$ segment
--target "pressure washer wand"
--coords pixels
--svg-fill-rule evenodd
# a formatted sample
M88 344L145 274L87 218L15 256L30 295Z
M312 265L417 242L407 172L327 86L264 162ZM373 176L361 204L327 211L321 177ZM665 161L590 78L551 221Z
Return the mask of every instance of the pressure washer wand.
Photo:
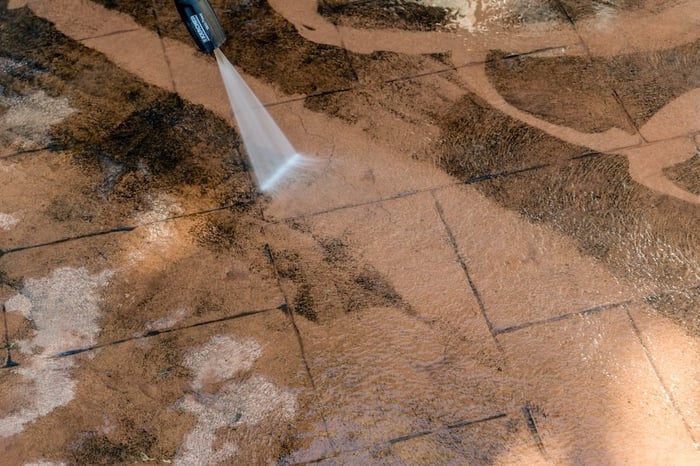
M226 39L224 32L210 4L205 0L174 0L182 19L198 47L206 53L214 53L231 107L256 180L262 192L271 191L279 185L280 181L289 175L307 159L295 150L263 105L219 48Z
M210 53L217 49L225 42L226 38L224 31L218 20L216 15L207 0L175 0L176 7L191 36L199 48L206 53Z

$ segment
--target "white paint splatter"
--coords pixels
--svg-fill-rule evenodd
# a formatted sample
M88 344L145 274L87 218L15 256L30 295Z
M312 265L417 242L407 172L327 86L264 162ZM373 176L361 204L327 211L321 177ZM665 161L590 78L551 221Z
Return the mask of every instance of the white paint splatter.
M256 425L264 421L283 422L292 418L296 412L296 394L277 386L258 375L242 380L229 382L214 394L200 392L201 388L207 383L222 382L241 372L249 370L257 358L261 356L262 350L259 344L253 340L245 340L239 341L227 336L216 336L199 349L191 351L185 356L185 364L193 370L195 375L191 383L195 393L179 400L175 407L195 415L197 419L196 427L187 435L174 460L175 464L195 466L213 464L230 460L238 451L238 447L234 442L226 441L218 448L213 447L217 444L217 431L222 428L239 424Z
M453 23L459 27L472 31L477 27L478 23L476 15L480 0L473 1L469 0L413 0L424 5L440 7L450 10L454 14Z
M516 23L520 21L539 22L557 20L557 13L546 5L526 0L410 0L424 5L445 8L451 12L450 25L473 32L484 32L492 25L500 23Z
M149 251L158 250L167 246L173 238L173 232L167 220L175 215L182 214L184 210L172 197L165 195L154 196L149 199L151 206L150 210L138 214L135 219L136 223L142 227L139 229L146 232L146 237L140 243L139 249L130 253L129 258L132 262L139 262L146 259Z
M46 278L27 280L20 294L16 295L6 302L7 312L18 312L33 321L36 331L34 338L17 342L21 352L32 356L29 364L18 367L15 372L27 380L19 387L26 402L21 409L0 420L0 437L8 437L24 430L26 425L71 401L74 397L75 381L69 373L75 362L68 358L50 359L52 355L66 350L92 345L99 329L100 303L99 289L107 284L113 272L106 270L97 274L91 274L84 268L59 268Z
M153 321L146 322L145 327L148 330L164 330L172 328L179 322L187 315L187 309L183 308L180 308L173 312L169 315L158 319Z
M19 313L26 319L31 320L31 311L32 303L30 299L26 296L20 293L18 293L6 301L5 304L8 311L13 311Z
M14 216L10 214L0 212L0 229L5 230L9 230L15 226L20 220Z
M55 462L43 460L38 460L40 461L29 463L25 463L24 466L66 466L66 462Z
M183 211L182 207L173 199L166 195L158 195L150 198L151 208L149 211L141 213L136 217L138 224L145 226L149 233L148 242L156 242L166 240L172 236L172 231L166 221L175 214L181 214Z
M253 340L237 341L230 337L224 336L214 336L211 341L197 350L187 353L183 363L194 372L194 377L191 384L193 389L201 390L206 383L217 383L228 379L237 373L249 370L254 362L261 356L262 350L259 344Z
M51 141L48 133L51 126L61 122L74 111L65 97L55 98L48 95L41 89L27 94L14 97L4 97L0 94L0 104L8 108L6 112L0 116L0 140L9 143L11 147L20 150L30 150L44 147Z

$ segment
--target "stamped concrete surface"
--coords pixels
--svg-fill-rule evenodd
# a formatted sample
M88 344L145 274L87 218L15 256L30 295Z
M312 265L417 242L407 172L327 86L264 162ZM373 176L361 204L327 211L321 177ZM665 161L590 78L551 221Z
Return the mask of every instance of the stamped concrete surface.
M0 463L9 465L128 464L344 464L439 465L700 464L700 12L695 1L495 1L212 0L229 40L221 47L297 150L312 160L271 193L258 191L214 57L196 51L170 0L0 0L0 294L4 367L0 369Z

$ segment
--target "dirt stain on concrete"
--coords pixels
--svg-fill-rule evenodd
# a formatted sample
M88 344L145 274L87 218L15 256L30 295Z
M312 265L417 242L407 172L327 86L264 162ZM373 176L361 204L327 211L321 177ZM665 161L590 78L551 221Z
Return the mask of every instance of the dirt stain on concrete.
M346 314L365 309L380 307L389 307L398 308L410 313L411 308L380 273L368 264L364 264L355 257L354 251L338 238L313 237L312 242L303 237L304 226L295 222L291 231L281 230L275 233L274 248L271 253L280 278L294 312L313 322L327 323Z

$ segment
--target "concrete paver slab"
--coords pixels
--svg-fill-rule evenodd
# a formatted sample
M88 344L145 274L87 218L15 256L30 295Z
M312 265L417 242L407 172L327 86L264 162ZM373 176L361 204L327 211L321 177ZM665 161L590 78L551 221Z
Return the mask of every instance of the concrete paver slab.
M31 298L26 292L29 283L62 271L86 270L91 274L109 273L109 286L101 291L105 299L103 318L110 326L100 332L106 340L119 340L172 325L179 326L225 318L242 313L275 308L283 303L272 269L263 249L251 249L243 253L230 252L223 261L219 253L205 242L198 244L192 235L200 234L216 236L216 225L230 216L226 211L198 217L167 221L156 221L129 231L121 231L7 253L0 259L0 264L9 272L3 278L13 284L19 293ZM97 343L93 341L80 346L59 348L56 352L76 349Z
M134 73L147 82L168 90L175 90L169 65L157 35L140 29L113 35L91 38L80 41L85 45L104 53L114 60L117 65ZM119 54L123 57L128 56L128 59L118 59Z
M546 452L555 463L639 463L648 464L683 463L691 464L698 461L699 455L682 420L668 398L634 331L625 309L615 309L603 312L536 326L499 337L508 358L511 376L521 378L524 396L529 400L534 424Z
M445 221L450 228L476 287L479 291L487 314L497 333L529 322L542 320L595 307L603 304L618 303L635 297L633 290L627 288L608 272L598 267L592 259L580 255L577 246L545 227L524 221L515 215L494 210L489 201L477 195L472 187L457 187L437 192L436 197L444 212ZM538 290L533 292L535 283Z
M501 413L513 403L514 381L498 370L497 362L473 356L469 344L458 341L405 313L393 308L374 308L352 313L336 320L334 325L315 325L303 320L298 322L311 372L322 404L329 434L335 448L341 451L367 448L397 438Z
M147 31L139 27L130 16L107 10L94 2L84 2L74 0L69 2L31 1L28 6L40 17L49 18L61 32L111 57L117 65L140 76L148 82L172 91L172 81L161 43L156 33Z
M646 306L638 305L630 307L629 311L650 359L672 401L687 425L694 440L698 444L700 437L700 346L697 340L669 321L660 317Z
M547 463L530 436L524 419L516 413L474 423L462 427L458 427L392 443L392 451L400 460L401 464L417 465L428 464L457 465L462 464L494 464L498 465L523 464L539 465Z
M43 151L17 158L0 160L0 194L3 199L3 212L12 216L15 222L0 231L0 248L4 250L48 242L66 237L94 232L101 227L106 230L118 226L118 221L112 218L114 211L97 209L78 194L88 186L99 180L87 178L79 167L70 165L70 155ZM48 228L36 228L43 224Z
M484 318L468 279L459 264L457 254L436 209L435 200L431 193L421 193L409 197L321 215L308 220L317 234L346 241L351 250L358 251L363 262L371 265L388 281L411 310L419 317L447 334L451 334L458 339L470 342L475 354L481 351L492 354L496 349L490 336L488 323Z

